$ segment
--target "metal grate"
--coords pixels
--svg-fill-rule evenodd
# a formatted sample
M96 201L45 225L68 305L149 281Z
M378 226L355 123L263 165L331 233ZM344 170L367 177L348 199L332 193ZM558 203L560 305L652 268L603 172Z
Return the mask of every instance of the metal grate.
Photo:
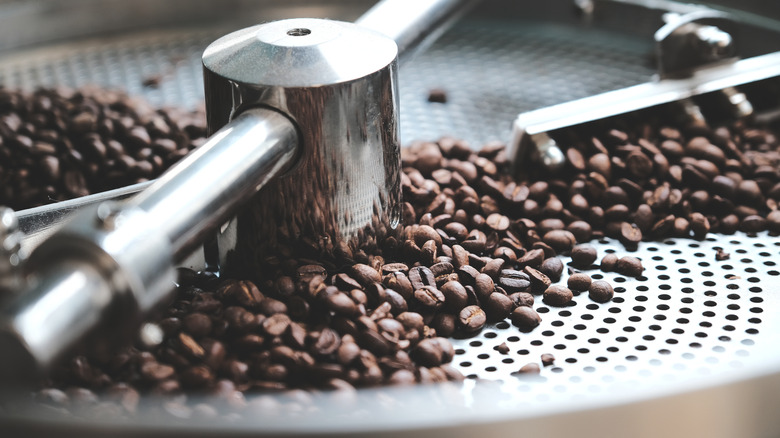
M714 377L745 376L767 363L779 363L775 340L780 332L780 298L774 288L780 274L776 261L780 255L780 237L736 235L711 237L704 241L674 240L641 244L635 255L641 258L647 271L638 280L596 270L586 271L595 278L605 278L617 288L613 302L598 305L582 293L566 308L548 308L538 299L535 307L542 317L542 324L530 333L522 333L507 322L496 323L472 338L454 340L457 352L454 363L469 379L456 397L469 411L440 410L410 396L395 404L434 410L428 419L406 417L405 423L379 416L370 424L357 422L346 426L328 410L350 405L334 405L306 411L306 423L290 422L286 414L299 419L303 411L267 411L264 430L317 432L350 431L440 426L457 413L459 422L488 421L491 417L471 400L481 399L479 380L494 382L487 388L497 414L505 415L520 406L541 410L559 403L586 400L605 394L634 394L684 387ZM518 113L647 81L655 70L646 64L651 42L624 35L619 38L604 31L535 22L471 20L458 25L401 72L401 111L402 141L434 140L446 134L468 140L475 147L490 140L508 140L511 122ZM193 107L202 101L200 54L207 44L232 29L212 29L155 31L68 43L4 55L0 60L0 85L30 89L36 86L95 84L126 89L128 93L145 97L154 104ZM515 373L523 364L540 361L541 353L552 353L557 359L538 376L520 376ZM596 243L600 257L609 252L626 253L621 244L610 239ZM447 104L428 103L428 90L442 87L448 94ZM160 75L161 81L156 88L144 86L145 79ZM717 247L732 255L729 260L715 261ZM368 402L389 400L367 390ZM510 351L502 355L496 348L504 342ZM270 403L265 395L257 406Z
M547 307L538 298L534 307L542 317L541 325L526 335L505 321L495 324L476 337L454 341L457 349L454 363L470 378L501 380L510 392L534 402L609 392L619 389L678 384L705 376L721 374L762 363L772 346L774 335L764 335L778 332L777 295L771 286L777 282L780 271L776 261L780 253L780 239L766 235L748 236L743 233L731 236L715 235L703 241L672 239L661 242L643 242L633 254L641 259L646 270L642 278L628 278L615 273L602 273L597 266L585 271L595 279L606 279L615 286L615 298L607 304L596 304L584 293L576 296L571 305L564 308ZM555 364L542 370L541 378L525 378L515 373L521 366L530 362L540 363L542 353L551 353L556 357ZM608 253L626 254L625 249L616 241L605 239L596 244L601 256ZM717 261L715 255L718 249L730 254L727 260ZM502 355L497 348L502 343L508 344L509 352Z

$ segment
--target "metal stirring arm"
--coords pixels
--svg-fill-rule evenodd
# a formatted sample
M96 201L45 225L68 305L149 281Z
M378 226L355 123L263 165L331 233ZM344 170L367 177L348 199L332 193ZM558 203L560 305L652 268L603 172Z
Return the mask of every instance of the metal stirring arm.
M375 18L387 14L394 18L379 30L392 34L389 47L377 33L325 20L287 20L298 27L284 28L286 35L276 36L280 25L272 23L237 32L216 42L208 49L238 71L228 73L220 84L204 58L210 131L214 133L210 140L136 196L123 202L100 202L82 210L64 227L42 243L31 255L27 264L31 272L28 288L5 309L0 324L0 349L6 352L0 364L0 377L13 379L47 370L77 344L92 343L99 350L119 338L132 335L140 322L168 300L174 288L176 264L203 242L212 230L230 218L242 205L265 185L293 167L306 169L311 154L331 159L334 151L373 157L374 152L354 151L357 139L347 149L319 150L330 145L312 145L311 130L321 133L325 142L364 135L371 144L373 132L381 143L379 154L384 157L390 193L378 192L389 220L399 208L400 193L396 114L397 100L395 79L396 57L395 40L404 54L425 38L432 26L444 25L473 1L453 0L384 0L359 21L368 27L383 23ZM330 95L316 95L320 85L259 87L243 81L241 74L255 74L254 59L230 57L258 40L284 61L295 63L297 56L285 57L285 52L311 54L322 45L314 66L296 73L305 78L305 72L335 75L333 87L343 100L334 102ZM390 56L384 61L372 53L368 56L380 64L366 66L361 78L349 76L353 65L336 65L351 60L331 42L352 35L356 48L376 40ZM334 121L331 113L354 108L355 113L330 131L322 134L322 126ZM337 159L322 171L337 173L354 164L350 157ZM302 174L297 184L323 179L326 187L332 175ZM341 212L317 211L321 215L341 220ZM306 124L305 116L322 118L314 128ZM226 93L209 93L209 88L226 85ZM352 105L348 99L365 99L364 105ZM366 62L358 52L352 63ZM291 105L304 95L298 111ZM362 87L344 91L347 83ZM214 115L227 106L231 113ZM397 221L382 226L396 227ZM312 86L313 94L304 94Z

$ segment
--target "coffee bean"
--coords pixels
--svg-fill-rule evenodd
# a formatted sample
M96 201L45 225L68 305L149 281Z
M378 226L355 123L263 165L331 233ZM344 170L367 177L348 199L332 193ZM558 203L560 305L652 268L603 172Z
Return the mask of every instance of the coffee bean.
M524 365L518 370L519 375L520 374L535 375L540 374L541 371L539 365L535 363L529 363Z
M539 267L539 271L540 271L550 278L550 280L554 282L559 280L563 271L564 266L562 261L556 257L551 257L545 259Z
M198 312L186 315L182 321L182 326L190 335L197 337L203 337L209 335L212 329L211 319L206 315Z
M440 290L444 297L445 306L452 311L459 311L465 307L468 300L468 296L465 288L460 282L454 281L447 281L440 289Z
M562 307L567 305L573 298L573 293L569 288L558 285L551 285L543 292L543 301L550 306Z
M514 301L508 296L499 292L494 292L481 301L481 306L486 314L489 321L500 321L509 316L514 307Z
M423 266L418 266L410 269L408 276L410 282L412 286L415 290L420 289L426 286L436 286L435 277L431 270L427 267Z
M553 364L555 360L555 356L549 353L545 353L541 355L541 362L543 366L548 366L553 365Z
M415 300L424 308L429 309L435 309L442 306L445 302L446 299L443 293L433 286L424 286L415 290L414 295Z
M502 354L505 354L509 353L510 349L506 343L507 342L503 342L496 347L495 347L498 352Z
M632 256L624 256L618 260L615 268L617 272L623 275L634 277L638 277L642 275L643 269L644 269L642 265L641 260L636 257Z
M591 278L589 275L582 273L572 273L567 280L567 284L568 288L574 291L584 291L588 290L591 284Z
M512 323L522 331L530 331L541 323L541 318L535 310L528 306L519 306L513 310L510 316Z
M539 270L536 269L529 266L526 266L523 270L527 275L531 284L531 290L536 293L541 293L549 287L552 283L551 279L546 275Z
M530 280L527 274L521 271L506 269L501 271L498 284L509 292L509 293L523 291L527 291L531 285Z
M614 291L612 287L608 282L601 280L594 280L590 285L589 290L589 297L594 301L600 303L604 303L610 301L614 295Z
M443 338L437 337L421 340L412 351L411 355L414 360L424 366L430 367L437 366L450 361L454 354L454 349L449 341Z
M574 236L570 231L564 230L551 230L545 234L542 240L560 254L569 253L576 243L576 240Z
M522 306L532 307L534 303L534 296L527 292L516 292L509 295L509 297L512 301L513 307L517 307Z
M485 325L487 320L487 316L480 306L472 305L464 308L460 311L458 319L460 325L466 333L473 333L481 330Z
M633 224L626 222L622 222L620 230L619 240L626 248L631 249L635 249L643 237L641 229L637 226Z
M588 244L581 244L574 247L571 251L572 265L578 268L589 268L594 263L598 256L596 248Z

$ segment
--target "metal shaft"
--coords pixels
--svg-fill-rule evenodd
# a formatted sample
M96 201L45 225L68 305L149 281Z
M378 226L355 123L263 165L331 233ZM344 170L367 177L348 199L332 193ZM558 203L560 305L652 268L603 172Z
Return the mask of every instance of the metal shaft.
M282 197L269 204L255 201L254 206L267 210L283 206L295 211L301 225L326 216L350 245L382 237L365 230L372 225L384 230L397 227L400 206L399 159L396 118L395 47L383 37L333 22L300 21L302 25L291 28L281 22L237 32L230 45L217 41L210 60L236 77L216 73L206 77L207 104L211 85L224 85L208 105L210 128L214 133L210 140L134 198L120 202L107 201L82 210L69 224L41 244L30 257L31 287L6 309L0 323L0 348L13 354L1 360L0 379L47 370L76 345L86 340L111 344L112 334L123 333L125 340L152 311L168 301L174 285L176 265L262 187L296 163L296 175L274 183ZM418 3L385 0L360 20L364 25L390 35L405 53L422 42L429 29L447 23L466 1L430 1L409 10ZM351 189L369 189L363 206L369 220L364 227L355 216L347 215ZM291 72L278 77L284 85L246 82L244 77L272 76L294 61ZM248 41L259 41L269 51L260 57L242 55ZM340 191L323 205L319 193L336 189ZM392 25L377 18L392 13ZM367 41L376 41L384 50L367 45ZM361 53L360 61L343 56ZM300 125L303 139L290 118ZM301 56L274 56L290 52ZM314 234L320 230L315 226L308 231ZM209 70L204 55L204 73ZM269 224L275 229L286 224Z
M453 22L462 16L472 6L476 4L477 0L383 0L376 4L359 18L354 24L377 31L393 39L398 46L399 56L399 63L403 64L419 51L423 50L440 36L449 26Z
M242 113L179 164L130 201L148 214L148 218L170 239L175 260L180 260L205 239L205 234L228 219L236 209L273 178L290 167L297 153L298 137L295 127L286 117L273 110L254 108Z

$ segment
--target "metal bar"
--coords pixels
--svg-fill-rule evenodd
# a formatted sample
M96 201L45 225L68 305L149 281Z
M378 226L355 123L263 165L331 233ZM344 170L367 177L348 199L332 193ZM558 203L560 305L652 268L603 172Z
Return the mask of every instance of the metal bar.
M598 120L613 116L672 102L730 87L734 87L774 77L780 76L780 51L722 65L700 69L689 78L677 79L667 79L642 84L520 114L514 122L515 133L523 132L527 136Z
M424 49L434 41L455 21L468 11L478 1L474 0L384 0L379 2L359 18L355 23L362 26L379 32L393 39L399 47L399 60L402 64L412 58L414 54Z
M244 111L228 125L214 135L203 145L167 172L148 188L136 196L130 203L147 212L149 219L159 226L171 242L175 258L179 260L204 239L205 234L228 219L237 208L271 179L289 167L296 155L298 143L297 131L289 119L275 111L257 108Z

